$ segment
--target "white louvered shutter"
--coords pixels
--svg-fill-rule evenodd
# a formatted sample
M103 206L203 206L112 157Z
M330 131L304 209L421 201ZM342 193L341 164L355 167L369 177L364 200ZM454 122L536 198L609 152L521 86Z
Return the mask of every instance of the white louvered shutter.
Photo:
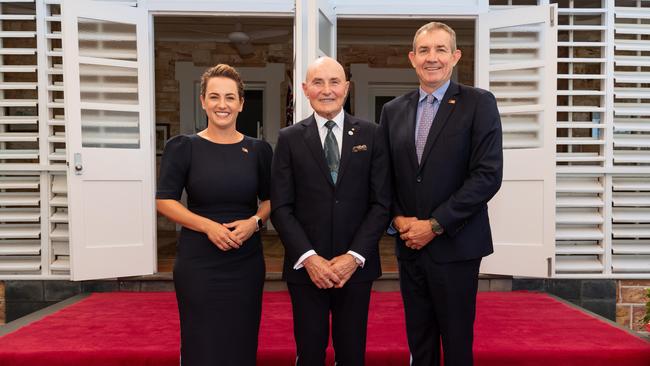
M154 121L152 115L152 63L149 59L150 44L147 9L84 1L73 1L75 6L67 7L68 1L63 2L63 19L65 70L64 88L65 92L67 131L67 152L70 163L67 180L68 192L71 275L73 280L148 274L155 272L155 220L153 171L155 166L152 146Z
M554 248L555 173L554 168L555 142L554 134L556 55L556 7L547 5L533 7L495 11L480 15L477 42L478 86L493 92L497 100L503 128L504 165L503 185L497 196L490 201L489 205L495 253L484 259L481 272L489 273L549 277Z

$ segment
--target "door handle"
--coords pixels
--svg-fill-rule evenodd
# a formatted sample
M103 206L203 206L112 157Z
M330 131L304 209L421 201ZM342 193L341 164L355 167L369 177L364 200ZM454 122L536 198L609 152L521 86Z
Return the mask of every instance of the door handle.
M75 153L74 156L74 167L75 175L81 175L83 170L82 160L81 155L80 153Z

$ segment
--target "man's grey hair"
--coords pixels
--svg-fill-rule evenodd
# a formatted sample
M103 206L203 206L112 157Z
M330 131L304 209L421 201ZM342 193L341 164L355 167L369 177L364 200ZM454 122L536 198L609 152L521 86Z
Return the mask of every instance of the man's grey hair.
M420 34L433 30L443 30L447 32L450 36L451 42L451 51L453 52L457 49L456 40L456 34L454 30L445 23L437 22L431 22L424 25L417 30L415 34L413 39L413 43L412 47L414 52L416 51L416 40Z

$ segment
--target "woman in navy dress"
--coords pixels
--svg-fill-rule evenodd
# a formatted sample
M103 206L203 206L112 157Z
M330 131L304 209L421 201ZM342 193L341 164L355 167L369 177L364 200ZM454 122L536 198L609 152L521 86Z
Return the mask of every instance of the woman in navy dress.
M182 227L177 247L174 276L181 328L181 362L182 366L207 365L240 366L255 365L265 271L259 228L270 214L269 185L272 151L269 143L245 136L236 130L236 120L244 105L243 84L237 71L228 65L220 64L209 69L203 74L201 84L201 103L208 117L208 128L194 135L180 135L169 140L165 147L161 163L157 193L157 210ZM179 202L183 189L187 192L187 208Z

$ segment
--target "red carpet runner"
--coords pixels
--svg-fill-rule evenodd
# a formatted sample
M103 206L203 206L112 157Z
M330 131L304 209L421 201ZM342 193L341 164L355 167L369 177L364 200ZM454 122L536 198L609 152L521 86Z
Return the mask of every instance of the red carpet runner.
M0 339L0 366L78 366L84 365L106 366L127 365L178 366L178 319L174 293L103 293L97 294L6 336ZM479 294L476 330L475 355L477 366L507 366L511 365L540 366L598 366L603 365L650 366L650 344L619 329L543 294L515 292L487 292ZM368 334L367 366L408 365L409 358L403 321L403 310L399 294L376 292L372 296ZM292 332L290 303L287 292L265 293L258 359L258 364L266 366L293 365L295 355Z

